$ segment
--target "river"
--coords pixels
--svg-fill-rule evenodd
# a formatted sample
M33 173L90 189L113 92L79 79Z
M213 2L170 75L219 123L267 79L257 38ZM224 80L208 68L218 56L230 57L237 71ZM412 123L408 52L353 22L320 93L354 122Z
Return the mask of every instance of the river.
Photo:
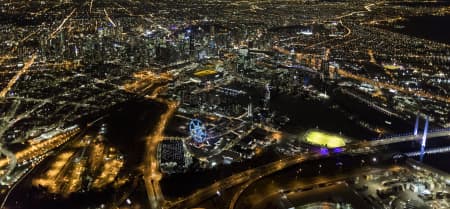
M417 16L409 17L405 20L397 22L391 25L382 26L384 28L396 32L403 34L425 39L446 44L450 44L450 27L448 27L450 24L450 15L444 16L430 16Z

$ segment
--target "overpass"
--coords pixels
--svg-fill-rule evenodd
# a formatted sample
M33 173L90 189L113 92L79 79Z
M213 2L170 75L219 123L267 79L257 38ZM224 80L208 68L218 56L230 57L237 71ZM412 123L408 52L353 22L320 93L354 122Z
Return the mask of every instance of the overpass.
M163 208L171 208L176 209L193 207L197 204L217 194L217 191L225 190L240 184L246 183L248 185L259 179L291 166L301 163L305 161L318 159L329 156L333 156L341 154L341 152L334 152L330 150L330 152L324 153L320 153L311 151L295 156L290 157L261 166L238 173L216 182L209 186L198 190L194 193L187 197L176 200L178 201L166 202ZM372 148L379 146L416 140L420 139L423 135L416 135L408 133L388 137L373 141L366 141L350 144L343 149L343 152L350 153L355 150L360 149L365 153L369 153L371 149L363 149L367 147ZM429 132L429 138L433 138L450 136L450 128L445 129L436 129ZM231 200L238 200L235 197ZM235 205L232 201L230 204Z
M258 179L283 169L305 161L310 160L318 159L324 156L319 153L309 152L307 153L277 161L255 168L244 171L228 177L224 179L220 180L209 186L198 190L196 192L189 196L180 200L168 203L166 206L168 208L188 208L193 207L200 202L205 200L215 195L217 195L217 191L220 191L228 189L236 185L247 182L253 179Z

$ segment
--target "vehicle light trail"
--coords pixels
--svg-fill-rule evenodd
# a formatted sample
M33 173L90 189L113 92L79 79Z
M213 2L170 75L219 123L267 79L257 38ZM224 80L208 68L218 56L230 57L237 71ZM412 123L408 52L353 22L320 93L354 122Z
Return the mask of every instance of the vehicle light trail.
M95 0L91 0L90 3L89 8L89 12L92 13L92 9L93 1Z
M152 134L146 138L147 142L147 147L145 164L144 173L144 180L147 190L147 194L152 208L159 208L164 202L164 198L161 191L159 186L159 182L162 176L158 169L156 154L157 147L159 143L164 139L163 132L169 120L175 112L179 104L175 102L166 101L168 109L160 118L159 122L156 127Z
M14 56L13 53L16 52L17 48L17 45L13 47L11 48L13 49L9 50L9 54L4 55L0 56L0 65L4 63L6 61L12 59L17 58L17 56ZM26 41L31 37L34 35L36 35L42 29L38 29L38 30L32 32L23 38L19 40L18 41L19 45L20 44Z
M71 11L71 12L62 22L51 34L49 39L54 38L56 34L57 33L59 32L67 21L67 20L71 18L71 16L75 13L76 9L76 8Z
M106 10L105 8L104 11L106 18L113 26L114 27L116 27L116 25L109 16L109 15Z
M30 68L37 56L36 54L33 54L31 59L27 61L21 70L17 72L17 74L11 79L7 85L0 93L0 98L5 98L7 93L9 92L12 87L17 81L21 76L23 74Z

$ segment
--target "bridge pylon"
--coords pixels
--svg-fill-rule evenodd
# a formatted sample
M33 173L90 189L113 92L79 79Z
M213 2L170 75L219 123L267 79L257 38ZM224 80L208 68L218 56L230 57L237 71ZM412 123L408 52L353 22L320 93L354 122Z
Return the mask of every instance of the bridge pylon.
M420 155L420 159L421 163L423 161L424 153L426 145L426 141L428 132L429 120L429 116L426 116L426 118L424 130L422 138L421 149Z
M417 136L418 132L419 122L420 119L419 114L417 114L416 119L414 130L414 136Z

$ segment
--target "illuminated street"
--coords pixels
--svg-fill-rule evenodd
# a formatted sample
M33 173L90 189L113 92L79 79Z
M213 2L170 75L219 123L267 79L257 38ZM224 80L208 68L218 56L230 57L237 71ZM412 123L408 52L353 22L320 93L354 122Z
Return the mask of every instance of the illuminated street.
M40 1L0 0L0 208L17 209L107 209L339 209L446 209L450 207L449 173L450 145L450 30L450 2L409 0L405 1L349 0L329 1L307 0L260 1L224 0L206 1L194 0L176 1L136 0L82 0Z

